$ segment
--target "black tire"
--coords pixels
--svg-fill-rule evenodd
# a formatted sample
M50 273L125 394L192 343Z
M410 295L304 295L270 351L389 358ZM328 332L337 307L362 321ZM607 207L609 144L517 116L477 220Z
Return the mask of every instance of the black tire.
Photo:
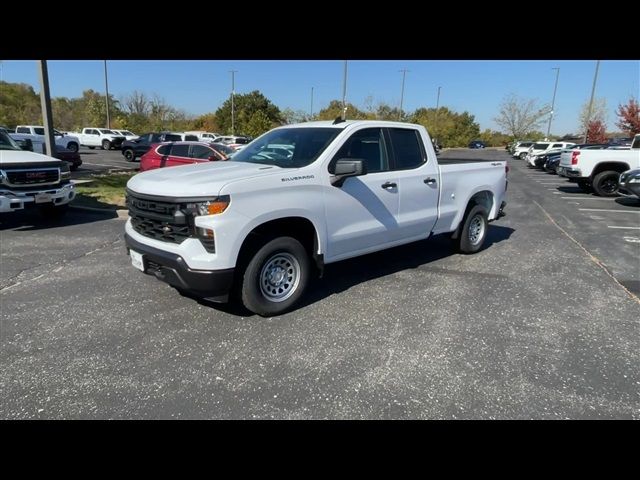
M308 284L310 275L311 265L308 252L299 241L291 237L279 237L269 241L257 250L246 266L241 283L241 296L242 302L247 309L261 316L270 316L282 314L294 306L303 294ZM274 282L269 282L269 266L273 266L271 273Z
M92 150L95 149L95 146L89 146L88 148Z
M593 190L591 186L591 183L587 180L578 180L577 184L580 189L584 192L587 193L591 193Z
M525 160L526 156L527 156L527 152L524 152L520 153L518 158L521 160Z
M126 161L131 162L133 162L135 159L135 154L132 149L126 149L122 152Z
M75 153L78 152L79 148L78 144L74 142L70 142L67 146L66 148L71 151Z
M68 210L69 206L68 204L60 205L54 205L52 202L51 204L47 204L40 207L40 212L42 216L50 218L59 218L66 214Z
M110 150L111 148L111 142L108 140L103 140L101 144L101 148L104 150Z
M592 187L596 194L603 197L613 197L618 196L619 180L620 173L615 171L604 171L599 173L593 178Z
M486 239L488 230L488 216L485 208L479 205L475 205L469 209L464 218L462 227L457 242L458 249L461 253L470 254L478 252L482 247Z

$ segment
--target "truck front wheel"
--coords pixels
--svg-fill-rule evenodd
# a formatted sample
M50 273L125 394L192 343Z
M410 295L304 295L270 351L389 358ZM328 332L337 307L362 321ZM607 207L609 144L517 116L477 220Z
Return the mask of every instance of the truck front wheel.
M462 229L458 238L458 248L460 252L469 254L474 253L480 250L484 243L487 235L488 227L488 218L486 210L481 205L474 205L468 212L463 221Z
M102 149L106 150L110 150L111 148L111 142L108 140L103 140L102 143Z
M302 244L293 237L278 237L268 242L258 249L249 262L244 272L241 288L241 295L242 301L246 308L255 313L262 316L270 316L284 313L294 305L303 294L308 284L310 272L310 262L308 253Z

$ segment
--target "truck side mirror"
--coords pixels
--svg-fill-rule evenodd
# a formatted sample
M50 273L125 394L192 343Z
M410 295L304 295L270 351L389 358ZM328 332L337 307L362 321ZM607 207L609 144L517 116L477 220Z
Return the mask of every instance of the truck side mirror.
M362 159L346 158L338 159L334 167L332 172L334 176L331 180L332 186L341 187L345 180L350 177L365 175L367 172L366 165Z

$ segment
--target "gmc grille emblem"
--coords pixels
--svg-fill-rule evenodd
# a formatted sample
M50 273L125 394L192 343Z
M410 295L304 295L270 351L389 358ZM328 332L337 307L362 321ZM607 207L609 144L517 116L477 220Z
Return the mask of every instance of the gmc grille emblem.
M41 179L46 178L46 173L44 172L26 172L26 178L33 179Z

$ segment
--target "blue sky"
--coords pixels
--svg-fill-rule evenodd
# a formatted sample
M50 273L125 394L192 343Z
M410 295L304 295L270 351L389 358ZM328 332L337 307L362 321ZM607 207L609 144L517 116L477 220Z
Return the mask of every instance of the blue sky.
M560 72L552 134L576 133L580 108L590 97L596 61L457 61L382 61L348 61L347 100L361 107L368 96L395 105L399 105L402 79L401 69L407 69L403 110L409 111L421 106L435 107L438 86L442 86L440 105L460 112L466 110L475 115L482 128L498 129L492 119L505 95L512 93L550 103L553 93L555 72L551 67L560 67ZM173 106L192 114L200 114L216 110L229 95L231 87L231 70L235 70L235 89L238 94L258 89L281 108L310 111L311 87L314 87L314 112L327 105L330 100L342 98L343 61L207 61L119 61L108 61L109 90L117 99L135 90L158 94ZM640 97L640 61L601 61L595 97L606 97L608 108L608 130L615 130L615 108L631 96ZM78 97L86 88L104 92L104 73L102 60L49 61L51 96ZM39 92L38 72L36 61L14 61L0 62L0 76L3 81L29 83Z

